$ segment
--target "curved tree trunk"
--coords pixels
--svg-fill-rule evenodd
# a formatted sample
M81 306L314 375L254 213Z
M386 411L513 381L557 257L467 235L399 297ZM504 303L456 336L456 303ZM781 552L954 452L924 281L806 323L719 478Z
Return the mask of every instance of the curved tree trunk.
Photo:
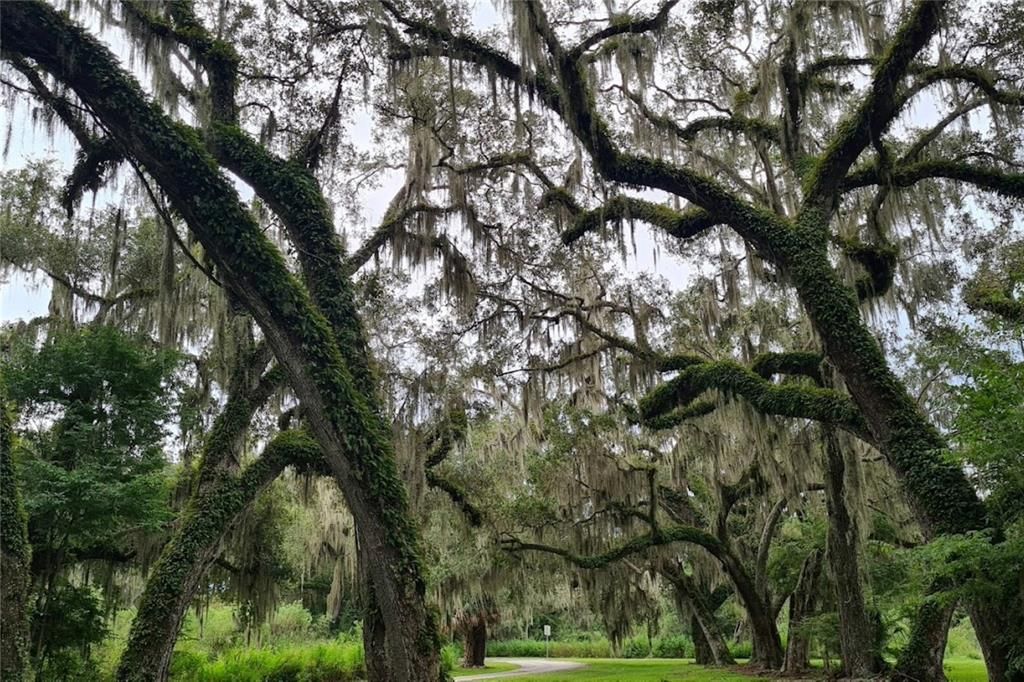
M902 651L893 675L894 679L906 682L945 682L946 678L943 668L943 662L950 624L956 606L955 602L944 605L936 600L928 600L918 609L908 643Z
M1015 613L1008 614L998 605L980 600L970 603L968 607L972 624L982 649L990 682L1024 682L1024 672L1019 665L1017 670L1010 670L1011 647L1022 647L1021 639L1024 635L1024 607L1021 607L1021 594L1007 596L1008 601L1017 603L1019 607Z
M31 551L27 530L27 521L17 484L12 456L13 436L12 422L3 396L0 392L0 679L18 682L29 678L28 660L29 634L28 621Z
M809 657L810 637L804 626L805 620L813 615L816 607L818 587L822 564L822 554L819 549L810 553L803 563L795 589L789 600L789 633L783 673L794 674L806 671L810 666Z
M877 446L897 474L927 538L946 533L962 533L985 528L987 524L985 509L973 487L960 467L940 456L949 447L940 434L926 419L889 366L878 342L862 319L855 294L842 283L828 260L824 242L816 248L812 235L823 232L825 220L819 212L805 210L798 227L801 238L791 240L781 252L784 269L791 279L822 342L827 357L835 366L860 410ZM995 627L984 627L977 633L986 657L986 665L994 679L1009 667L1008 648L999 641L1000 633L1011 629L1019 604L1009 604L982 607ZM943 679L941 669L913 667ZM920 653L914 652L912 659L923 663Z
M316 463L322 456L316 442L301 432L284 432L275 437L265 449L261 458L236 477L225 472L218 480L210 481L199 489L184 513L180 529L163 550L143 593L125 651L119 663L117 678L120 682L150 682L167 680L174 647L189 606L201 590L204 577L219 554L221 541L248 505L252 503L260 492L279 476L286 465L294 463Z
M714 595L710 594L680 568L672 566L661 569L662 573L673 586L675 601L681 607L687 604L691 612L691 630L696 652L697 663L708 665L731 665L735 663L714 613L720 604L715 604Z
M868 678L881 672L885 665L880 651L881 641L879 627L866 606L860 565L859 536L856 519L850 514L845 495L847 462L834 429L826 426L823 430L826 459L825 492L828 517L827 540L827 558L830 572L834 580L839 622L839 634L843 676L855 678Z
M694 645L695 657L695 663L702 665L718 665L707 638L704 633L702 625L695 614L691 614L691 634Z
M784 653L773 610L770 604L765 603L755 586L754 582L734 557L729 553L722 562L724 567L734 584L747 612L751 630L754 654L750 663L769 669L777 670L783 665Z
M387 656L394 679L435 682L439 675L439 650L436 626L427 606L416 530L409 516L407 494L396 469L388 432L375 410L375 397L365 391L365 368L352 353L359 344L357 319L350 319L347 327L329 324L324 313L343 315L353 299L350 286L325 272L311 279L307 290L288 272L282 255L266 238L195 132L173 122L147 100L139 86L101 42L40 1L0 4L6 30L5 50L33 60L76 94L103 123L111 135L152 175L211 257L223 279L253 315L286 373L350 509L360 537L373 561L369 569L375 600L386 628L385 651L369 650L367 656ZM196 42L195 49L205 52L214 111L232 108L235 57L230 47L196 37L196 25L180 36ZM314 205L304 200L315 183L296 163L264 164L265 157L246 158L271 175L263 181L277 187L306 189L292 199L302 205L296 214L315 226L321 223L318 209L326 205L321 195ZM317 232L318 248L309 250L314 260L338 247ZM237 127L213 126L228 135L227 144L245 142ZM313 305L309 292L328 306L322 310ZM176 12L188 14L188 5L174 6ZM275 211L287 208L270 202Z

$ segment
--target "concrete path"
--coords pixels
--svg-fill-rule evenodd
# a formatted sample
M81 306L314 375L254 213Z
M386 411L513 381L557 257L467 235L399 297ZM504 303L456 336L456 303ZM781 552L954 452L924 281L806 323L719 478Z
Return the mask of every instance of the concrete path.
M539 658L488 658L486 662L497 662L513 664L520 667L515 670L457 677L455 682L466 682L480 680L486 680L510 678L556 672L562 672L580 668L586 665L578 662Z

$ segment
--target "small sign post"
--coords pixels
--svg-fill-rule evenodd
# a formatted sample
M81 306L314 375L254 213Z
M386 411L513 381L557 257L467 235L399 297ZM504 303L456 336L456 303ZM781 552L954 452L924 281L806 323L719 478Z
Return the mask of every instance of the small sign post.
M543 627L546 644L546 657L550 657L550 643L551 627L549 624L545 624Z

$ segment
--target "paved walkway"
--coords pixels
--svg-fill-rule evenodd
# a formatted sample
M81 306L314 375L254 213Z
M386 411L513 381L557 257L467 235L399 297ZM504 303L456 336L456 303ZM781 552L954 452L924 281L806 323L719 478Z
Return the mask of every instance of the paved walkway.
M455 682L466 682L480 680L486 680L510 678L556 672L560 672L585 667L582 663L560 660L537 658L488 658L487 662L497 662L513 664L520 667L516 670L457 677Z

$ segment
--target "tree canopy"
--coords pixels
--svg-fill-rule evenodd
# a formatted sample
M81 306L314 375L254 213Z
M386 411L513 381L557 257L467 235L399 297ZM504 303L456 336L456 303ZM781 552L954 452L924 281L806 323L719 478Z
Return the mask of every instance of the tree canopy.
M636 3L522 0L485 5L411 0L54 3L32 0L0 4L8 136L33 133L75 149L63 158L11 159L0 180L3 273L25 272L50 288L47 314L3 327L5 594L13 594L4 673L14 679L73 665L88 675L115 608L135 608L116 667L117 680L167 680L190 607L230 599L247 637L260 633L284 594L296 596L338 629L358 614L368 680L435 680L445 675L441 640L462 637L467 664L481 665L489 630L508 632L545 612L601 629L617 647L645 624L650 650L655 623L671 610L705 664L733 664L729 639L748 639L752 666L794 675L808 669L812 652L836 658L842 677L941 680L951 624L969 619L992 681L1024 677L1021 509L1024 136L1024 6L1020 2L645 0ZM8 525L28 540L7 546Z

